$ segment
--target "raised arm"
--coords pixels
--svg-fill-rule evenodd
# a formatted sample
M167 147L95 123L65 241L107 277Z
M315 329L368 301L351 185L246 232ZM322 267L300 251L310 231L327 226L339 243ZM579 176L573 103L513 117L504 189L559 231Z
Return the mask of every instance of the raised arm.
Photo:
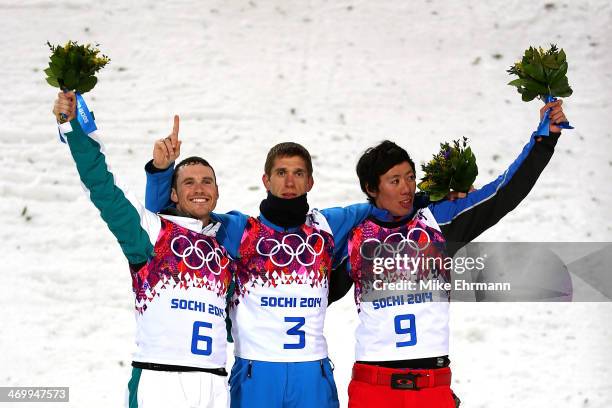
M529 193L553 155L555 146L559 138L561 129L553 124L567 120L561 107L561 100L544 106L541 111L541 115L547 108L552 108L551 117L550 136L544 138L532 136L521 153L505 172L496 179L479 189L469 193L466 197L452 201L445 201L432 204L429 207L438 222L448 242L461 243L467 243L495 224L518 205Z
M175 204L170 200L174 170L174 163L180 155L180 149L182 142L179 138L179 131L180 123L179 116L175 115L172 132L165 138L156 140L153 149L153 159L145 165L146 179L145 206L147 210L157 213ZM211 213L212 220L222 223L217 236L218 241L227 249L229 254L234 258L239 257L238 250L246 222L247 216L237 211L233 211L223 214Z
M83 185L88 190L90 199L100 212L102 217L117 240L130 264L137 265L146 262L152 254L155 241L161 225L159 218L154 214L147 212L144 208L130 193L116 185L114 176L108 169L101 144L98 140L96 132L86 135L75 118L73 98L75 94L69 93L65 94L60 93L53 110L58 118L60 113L66 113L70 121L60 125L60 131L66 139Z

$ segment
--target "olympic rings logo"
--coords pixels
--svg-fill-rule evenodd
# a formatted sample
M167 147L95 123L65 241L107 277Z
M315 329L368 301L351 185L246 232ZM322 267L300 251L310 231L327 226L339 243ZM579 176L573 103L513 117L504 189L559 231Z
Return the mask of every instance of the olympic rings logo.
M404 236L399 232L391 234L385 238L383 242L376 238L369 238L364 240L360 248L361 257L367 260L372 260L381 256L384 251L393 256L402 252L407 246L418 254L428 248L431 243L431 240L426 230L416 227L412 229ZM412 234L418 231L423 232L428 241L421 248L421 244L411 238ZM366 245L371 242L377 244L375 245L370 256L364 254L364 247L372 248L373 245Z
M170 246L172 251L176 256L180 257L185 265L191 269L199 271L205 264L208 270L215 275L220 275L223 269L225 269L229 263L229 261L224 255L220 248L215 248L204 239L200 239L193 243L191 242L189 238L183 235L179 235L173 239ZM175 245L179 239L183 239L188 242L189 246L185 247L182 253L179 253L175 247ZM199 265L192 265L188 262L188 258L193 255L200 260ZM205 246L203 249L199 246L202 242ZM222 263L223 259L226 263Z
M305 240L299 235L295 234L285 235L280 242L278 240L270 238L260 238L256 246L257 253L263 256L268 256L272 263L278 267L284 267L290 265L295 259L301 266L311 266L316 262L316 258L323 253L325 241L322 235L316 233L307 236ZM276 244L266 253L260 248L263 241ZM286 255L290 258L284 264L281 260L275 259L275 255L280 253ZM295 238L300 241L295 249L286 241L290 238ZM311 261L304 260L303 254L313 256ZM319 250L315 250L316 243L321 243Z

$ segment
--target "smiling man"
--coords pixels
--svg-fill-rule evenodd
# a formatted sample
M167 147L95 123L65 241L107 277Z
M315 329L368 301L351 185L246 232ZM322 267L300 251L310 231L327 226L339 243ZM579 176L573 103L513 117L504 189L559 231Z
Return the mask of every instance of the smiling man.
M250 217L237 211L211 215L223 225L216 236L236 261L236 287L230 309L236 358L230 379L231 407L266 408L326 408L338 407L338 397L323 331L323 326L328 300L329 275L339 248L345 247L348 231L366 218L373 206L365 203L342 208L310 210L306 195L314 185L311 156L304 147L296 143L286 142L272 147L266 157L262 179L268 195L261 203L259 217ZM173 160L177 157L176 147L181 145L177 138L167 142L161 140L157 142L153 160L147 164L147 208L156 211L166 207L168 203Z
M216 206L218 191L213 169L207 161L198 157L191 157L178 164L173 181L171 197L177 206L165 214L155 214L149 211L124 187L119 187L107 166L101 143L96 132L86 134L75 117L75 95L71 92L59 94L53 110L59 121L63 114L70 120L58 127L66 139L83 185L87 188L91 201L99 209L101 216L119 243L128 261L135 299L136 347L132 364L133 368L125 403L128 408L144 407L149 408L226 407L228 402L225 365L227 344L225 320L226 296L233 274L234 264L214 237L220 225L210 220L210 213ZM178 133L178 118L176 118L173 133Z
M171 199L175 204L177 209L194 218L201 220L205 226L210 222L210 215L216 206L219 195L218 186L215 179L215 172L207 161L199 157L194 156L183 160L176 168L172 181Z

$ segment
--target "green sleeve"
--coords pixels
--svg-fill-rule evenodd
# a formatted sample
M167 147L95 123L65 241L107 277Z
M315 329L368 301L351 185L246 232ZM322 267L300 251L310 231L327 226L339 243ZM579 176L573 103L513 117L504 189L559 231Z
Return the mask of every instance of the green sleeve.
M123 190L116 185L114 176L108 169L100 144L93 138L84 133L77 120L70 121L73 130L65 134L71 153L76 165L81 181L89 192L90 199L100 212L101 216L118 241L130 264L137 264L146 262L153 253L154 248L148 232L143 226L143 218L147 216L143 207L127 197Z

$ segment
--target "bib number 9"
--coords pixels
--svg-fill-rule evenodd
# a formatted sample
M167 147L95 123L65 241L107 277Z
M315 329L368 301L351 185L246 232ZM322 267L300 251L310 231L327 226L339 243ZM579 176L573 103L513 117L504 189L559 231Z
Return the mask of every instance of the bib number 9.
M200 328L205 328L212 329L212 323L205 322L199 321L194 321L192 334L191 349L192 354L207 356L212 355L212 338L209 336L205 336L200 333Z
M283 346L284 349L303 349L305 346L305 331L300 329L305 323L305 317L285 317L284 320L286 322L293 323L297 323L296 325L287 330L286 334L292 336L298 336L298 343L285 343Z
M413 314L396 315L394 321L395 329L395 333L399 335L403 335L407 334L410 335L409 340L405 341L396 342L396 347L402 347L413 346L417 344L417 336L415 320L415 315Z

